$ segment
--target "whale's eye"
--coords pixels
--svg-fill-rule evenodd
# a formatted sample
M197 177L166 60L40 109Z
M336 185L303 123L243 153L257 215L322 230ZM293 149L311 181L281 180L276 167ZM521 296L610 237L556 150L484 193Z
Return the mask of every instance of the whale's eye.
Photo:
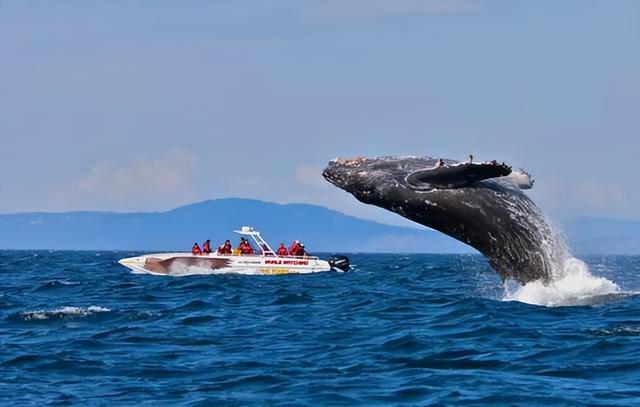
M509 175L512 169L506 164L498 164L488 163L474 164L466 163L456 165L439 167L431 169L421 170L414 172L407 176L406 180L408 184L416 188L439 188L441 189L465 187L479 181Z

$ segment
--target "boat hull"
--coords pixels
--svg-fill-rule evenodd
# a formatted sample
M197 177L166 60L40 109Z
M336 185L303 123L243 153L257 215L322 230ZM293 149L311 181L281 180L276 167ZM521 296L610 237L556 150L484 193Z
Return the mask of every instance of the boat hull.
M195 256L189 253L162 253L160 254L151 254L121 259L119 263L137 273L175 276L201 274L239 274L262 275L291 274L303 274L329 271L333 269L327 261L314 258L282 257L275 256L238 256L204 255Z

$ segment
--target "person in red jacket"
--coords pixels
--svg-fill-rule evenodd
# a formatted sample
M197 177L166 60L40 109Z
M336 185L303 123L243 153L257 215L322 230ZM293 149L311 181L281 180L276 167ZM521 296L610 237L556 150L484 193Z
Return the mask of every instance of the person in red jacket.
M288 250L287 249L281 241L276 253L279 256L288 256L289 254Z
M192 255L201 255L202 253L202 252L198 244L196 243L195 242L192 248Z
M241 254L243 250L245 243L244 237L243 239L242 237L241 240L239 244L234 251L236 251Z
M246 255L254 254L254 250L250 244L245 238L241 238L241 242L239 246L239 248L241 252L241 254Z
M229 240L226 240L225 243L218 248L218 254L225 255L230 255L232 252L232 248L231 244Z
M289 246L288 251L289 255L293 256L296 254L294 254L297 250L297 246L301 243L297 240L296 240Z
M289 255L294 256L303 256L304 254L304 247L300 242L296 240L289 250Z
M252 246L251 246L246 240L242 246L241 244L241 253L245 255L249 255L254 254L254 250Z
M238 248L240 251L240 253L242 253L244 252L246 243L247 243L244 237L241 237L241 240L238 246Z
M207 255L211 253L211 251L210 240L208 239L203 243L202 252L202 253Z

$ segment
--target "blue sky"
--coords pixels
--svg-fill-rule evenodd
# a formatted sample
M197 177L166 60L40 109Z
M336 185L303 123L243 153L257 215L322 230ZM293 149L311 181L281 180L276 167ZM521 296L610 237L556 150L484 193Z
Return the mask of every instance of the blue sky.
M640 1L317 0L225 1L0 1L0 212L84 210L162 210L204 199L237 196L280 202L309 202L380 221L402 223L398 217L364 205L322 180L319 172L328 160L340 156L411 154L464 159L471 151L479 159L506 161L532 172L537 182L530 195L555 218L594 214L640 220L638 177L640 169Z

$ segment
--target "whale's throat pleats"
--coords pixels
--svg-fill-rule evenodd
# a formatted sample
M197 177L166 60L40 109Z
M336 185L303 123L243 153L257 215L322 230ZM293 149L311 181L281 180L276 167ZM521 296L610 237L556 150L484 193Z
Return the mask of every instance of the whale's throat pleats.
M506 164L487 163L475 164L467 163L449 166L447 165L430 169L416 171L407 176L406 180L408 184L416 188L458 188L468 186L476 182L488 179L509 175L512 169Z

